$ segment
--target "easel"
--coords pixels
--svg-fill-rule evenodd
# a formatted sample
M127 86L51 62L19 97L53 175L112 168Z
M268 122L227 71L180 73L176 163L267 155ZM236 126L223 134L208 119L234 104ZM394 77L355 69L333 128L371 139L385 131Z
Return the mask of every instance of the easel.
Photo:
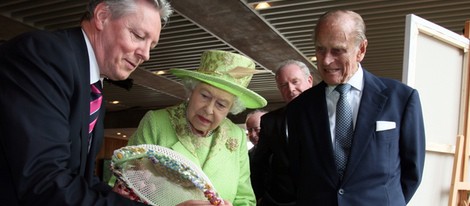
M449 199L449 206L468 206L469 201L467 192L470 191L470 183L465 181L467 174L466 168L467 166L468 158L463 158L469 155L464 155L469 150L465 146L465 137L460 135L457 138L455 154L451 185Z
M465 93L465 114L464 121L465 128L464 132L465 136L460 135L457 137L455 153L450 191L449 200L448 206L470 206L470 182L468 182L468 170L469 152L470 142L469 138L470 132L470 123L469 114L470 110L469 101L470 96L469 93L470 89L470 85L468 81L470 78L470 58L467 58L467 70L466 75L467 81L466 80L467 85ZM470 21L465 22L465 30L464 35L466 38L470 38Z

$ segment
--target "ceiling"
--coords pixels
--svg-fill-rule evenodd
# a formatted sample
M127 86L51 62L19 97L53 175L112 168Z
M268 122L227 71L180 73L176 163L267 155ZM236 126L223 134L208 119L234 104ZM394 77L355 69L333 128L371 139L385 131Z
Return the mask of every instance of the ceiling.
M296 59L305 62L310 68L316 79L319 80L314 64L310 59L315 53L312 37L313 29L320 15L326 11L336 9L351 9L362 15L366 23L369 44L366 56L362 64L369 71L379 76L401 80L402 72L405 23L405 15L414 14L438 24L457 33L461 33L466 20L470 20L470 0L438 0L376 1L371 0L361 1L344 0L340 1L324 0L268 0L272 7L267 9L255 10L254 6L261 1L245 0L169 0L176 11L171 17L169 23L163 28L158 46L151 53L151 58L131 75L133 83L131 90L127 90L114 83L105 82L104 90L107 101L106 128L135 128L143 114L150 109L157 109L176 104L184 100L184 91L178 79L166 72L171 68L196 69L199 64L199 57L204 50L217 49L241 53L251 57L257 64L257 69L264 71L255 75L248 87L268 100L267 111L284 105L276 87L272 71L281 60ZM20 33L32 30L53 30L78 26L80 18L86 7L86 0L47 0L39 1L18 0L0 2L0 41L5 41ZM242 123L247 112L237 116L229 116L234 122ZM120 104L111 104L116 100Z

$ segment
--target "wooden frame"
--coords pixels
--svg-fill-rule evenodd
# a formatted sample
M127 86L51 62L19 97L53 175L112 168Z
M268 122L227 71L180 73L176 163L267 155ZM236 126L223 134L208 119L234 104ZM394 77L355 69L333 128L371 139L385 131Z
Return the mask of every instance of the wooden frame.
M453 188L466 188L467 169L468 155L465 138L468 130L468 87L469 77L468 61L470 40L462 36L410 13L406 18L405 46L404 57L403 82L417 89L420 94L426 130L426 160L422 184L408 205L438 205L453 204L451 196L456 193L449 194ZM462 158L457 162L457 153L462 154ZM456 147L455 143L463 141L462 146ZM455 170L444 170L441 168L451 168Z
M453 206L457 205L468 206L470 203L470 199L469 195L470 189L470 182L468 182L468 163L470 147L470 121L469 117L470 105L469 101L470 95L469 93L470 89L470 84L468 83L464 86L466 95L463 97L467 100L465 105L464 122L465 126L464 130L465 136L460 136L458 139L456 144L457 148L454 158L453 174L452 177L450 192L448 205ZM470 21L467 21L464 26L465 30L464 36L468 39L470 38ZM467 71L470 71L470 58L467 54L466 61L466 67ZM467 72L467 79L470 78L469 72ZM470 42L469 45L470 48Z

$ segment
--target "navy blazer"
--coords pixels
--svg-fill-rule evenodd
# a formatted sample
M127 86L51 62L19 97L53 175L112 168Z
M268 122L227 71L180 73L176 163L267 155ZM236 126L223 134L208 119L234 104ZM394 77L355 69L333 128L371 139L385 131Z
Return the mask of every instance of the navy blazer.
M425 153L425 136L422 112L418 92L414 89L394 80L379 78L364 70L364 87L358 113L353 139L351 152L346 170L342 182L339 178L335 164L325 94L325 89L327 85L323 82L303 93L289 104L287 110L287 116L289 136L289 148L292 173L297 189L297 205L346 206L375 206L379 205L396 206L403 206L407 204L417 189L422 177ZM380 131L376 126L378 121L388 121L396 123L396 128Z
M73 28L52 33L40 31L21 35L1 45L0 50L0 162L1 168L0 173L0 203L6 203L13 206L18 205L131 205L135 203L111 191L110 187L103 183L94 175L95 159L102 143L103 135L104 103L94 133L94 138L89 152L87 151L90 89L90 73L88 52L81 28Z
M285 121L285 106L276 110L267 113L261 116L260 126L259 141L252 156L251 163L251 179L254 191L257 198L258 199L262 198L260 205L295 205L295 193L292 181L290 177L289 168L287 149L287 145Z

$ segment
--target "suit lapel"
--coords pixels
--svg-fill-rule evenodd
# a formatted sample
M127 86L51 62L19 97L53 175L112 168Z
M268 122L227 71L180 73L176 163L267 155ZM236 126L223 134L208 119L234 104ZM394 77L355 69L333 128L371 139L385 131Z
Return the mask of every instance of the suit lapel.
M277 129L276 134L277 132L279 136L278 140L277 138L269 138L275 145L273 146L280 146L278 147L282 150L279 151L285 151L289 148L287 147L286 130L285 111L286 110L284 106L280 109L275 111L275 118L271 118L274 122L267 124L270 126L272 125L276 127L272 128L271 126L268 131L273 131L271 130Z
M172 150L176 151L181 154L187 158L195 164L200 167L201 167L201 164L196 156L194 156L192 152L187 149L188 148L181 143L183 142L178 141L172 146L171 147Z
M386 87L381 81L381 80L364 70L364 86L363 93L361 99L360 106L353 138L352 144L352 148L347 168L344 179L344 182L346 182L349 176L353 174L357 167L358 163L369 147L368 146L375 131L375 124L379 114L381 113L388 99L388 97L382 94L382 91L386 89Z
M326 103L326 98L325 89L327 85L323 81L317 86L312 88L312 93L313 94L309 95L312 99L313 104L308 106L309 109L307 118L311 119L306 122L311 122L313 123L309 128L313 134L314 139L312 140L315 146L313 150L317 153L317 156L325 156L325 158L320 158L321 163L326 170L326 175L332 185L336 185L338 176L330 174L337 174L334 155L329 122L328 111ZM319 110L318 108L323 108Z
M213 168L220 168L220 163L226 161L226 157L225 152L222 152L225 144L217 143L217 146L212 148L211 149L205 162L201 162L197 156L195 156L195 148L192 144L188 145L188 144L182 141L178 141L173 145L171 147L172 150L176 151L186 157L193 163L201 169L208 176L213 176L217 173L218 169ZM192 148L194 151L191 151L187 148Z
M80 72L76 72L81 76L76 77L79 82L80 88L76 89L79 94L78 97L81 118L80 143L81 144L72 145L72 147L77 147L80 145L80 156L78 161L80 161L80 174L84 174L89 176L88 172L89 168L93 168L94 164L94 159L88 159L88 133L89 115L90 81L90 71L88 54L86 45L81 28L77 27L66 31L64 34L69 41L68 45L71 49L70 54L74 56L76 61L68 63L74 66ZM102 128L102 121L99 121L95 127ZM99 130L101 131L94 135L103 135L102 129Z
M202 167L202 169L208 177L220 176L220 174L217 174L221 167L221 163L226 163L231 161L227 159L229 151L230 150L224 149L222 148L225 147L225 144L219 143L217 147L218 148L212 148L210 152L208 157L204 163ZM247 153L248 155L248 150Z
M80 73L84 75L81 79L80 77L82 95L80 95L80 99L79 99L82 110L81 113L81 119L82 119L81 123L80 146L81 144L80 163L81 161L80 168L80 174L84 174L87 167L86 162L87 164L88 148L88 129L89 119L88 121L89 115L89 102L90 88L88 85L90 80L86 81L86 75L90 76L89 75L89 71L87 72L83 71Z

